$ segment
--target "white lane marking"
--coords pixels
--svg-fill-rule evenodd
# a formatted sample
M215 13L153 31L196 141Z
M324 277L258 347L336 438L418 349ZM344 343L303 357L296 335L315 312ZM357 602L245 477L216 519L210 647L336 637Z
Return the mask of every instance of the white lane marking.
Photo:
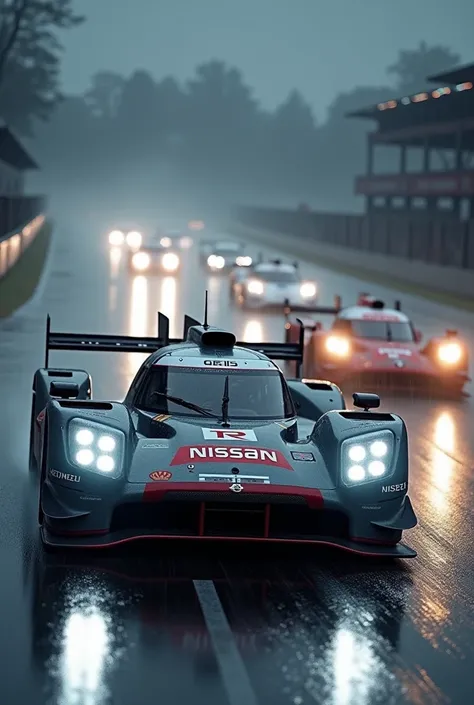
M213 582L208 580L194 580L193 582L218 664L223 682L229 701L229 705L258 705L258 702L226 616Z

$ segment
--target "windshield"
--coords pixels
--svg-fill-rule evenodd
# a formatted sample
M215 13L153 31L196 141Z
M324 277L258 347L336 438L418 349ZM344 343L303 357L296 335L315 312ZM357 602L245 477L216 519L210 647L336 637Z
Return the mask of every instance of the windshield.
M399 342L414 342L414 334L410 323L406 322L367 321L358 321L352 321L353 334L357 337Z
M147 384L141 396L139 406L150 411L178 416L202 417L198 412L184 408L163 397L158 396L153 392L159 392L186 400L209 410L219 418L222 416L222 400L224 393L225 377L229 376L229 407L228 411L230 420L247 418L280 419L289 418L294 415L291 399L278 370L255 370L235 371L227 369L202 369L177 367L155 366L150 372Z
M218 242L215 247L215 252L223 252L223 253L227 252L231 253L238 252L243 248L240 244L232 242Z
M256 275L265 281L275 283L298 283L298 278L296 272L292 271L283 271L275 270L273 271L255 271L255 275Z

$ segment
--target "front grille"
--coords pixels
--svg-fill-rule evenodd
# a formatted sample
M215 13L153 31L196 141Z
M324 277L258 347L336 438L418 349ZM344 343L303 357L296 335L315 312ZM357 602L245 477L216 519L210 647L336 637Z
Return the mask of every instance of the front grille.
M354 376L354 381L367 388L392 388L396 389L401 387L409 389L427 389L432 381L429 377L419 374L400 372L363 372Z
M171 536L199 536L237 538L281 538L304 540L328 535L334 537L345 538L349 536L347 516L339 512L311 509L297 497L298 502L288 502L289 497L280 498L281 502L263 503L255 502L255 498L247 498L240 495L234 499L226 495L226 501L215 501L219 498L214 494L214 501L203 501L189 500L190 493L182 493L179 501L163 501L155 503L131 504L122 505L115 510L112 519L111 531L132 530L141 533L152 531Z

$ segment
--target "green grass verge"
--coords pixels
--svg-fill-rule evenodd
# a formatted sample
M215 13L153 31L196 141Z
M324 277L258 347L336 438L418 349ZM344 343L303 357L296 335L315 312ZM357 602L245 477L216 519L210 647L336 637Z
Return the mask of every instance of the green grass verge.
M343 264L331 258L322 257L316 252L308 251L307 242L290 235L288 243L281 233L275 233L276 238L272 238L272 233L260 233L252 231L252 238L267 246L273 244L278 249L299 257L304 260L340 273L389 288L392 288L405 293L414 295L449 306L472 312L474 311L474 299L462 297L451 293L434 290L425 287L402 279L372 270Z
M51 242L52 228L51 223L45 223L37 234L34 240L10 270L0 281L0 318L5 318L11 315L31 298L39 283Z

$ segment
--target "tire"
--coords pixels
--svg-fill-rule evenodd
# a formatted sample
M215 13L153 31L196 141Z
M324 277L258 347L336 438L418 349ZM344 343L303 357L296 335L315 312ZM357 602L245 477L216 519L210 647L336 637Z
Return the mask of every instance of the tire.
M33 392L31 408L30 427L29 452L29 472L37 472L38 466L33 450L34 446L35 428L36 421L35 406L36 396Z

